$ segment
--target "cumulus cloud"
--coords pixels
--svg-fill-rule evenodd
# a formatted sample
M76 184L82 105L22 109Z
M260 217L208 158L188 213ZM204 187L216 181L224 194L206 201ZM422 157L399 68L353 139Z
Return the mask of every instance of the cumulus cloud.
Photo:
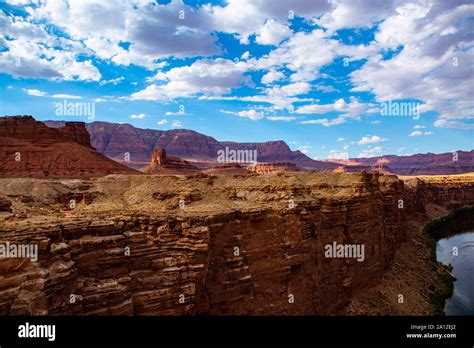
M37 89L24 89L25 93L31 96L43 97L48 95L46 94L48 93L39 90Z
M82 97L80 96L68 94L55 94L50 96L53 98L62 99L82 99Z
M272 26L282 26L291 16L300 16L310 18L321 16L326 11L330 10L332 6L328 1L282 0L272 2L270 6L267 0L228 0L224 6L206 6L206 10L210 16L212 27L220 31L233 34L244 44L249 42L249 37L255 34L259 37L262 37L262 31L269 30L268 25L268 19L272 19ZM280 28L277 31L285 30ZM269 34L263 34L264 37Z
M433 133L434 132L426 131L428 132L417 131L413 131L408 135L411 137L419 136L423 136L432 135Z
M441 128L454 128L470 130L470 129L474 129L474 124L470 123L466 123L444 119L439 119L434 122L434 126Z
M325 118L321 119L301 121L302 124L319 124L327 127L345 123L349 119L358 119L365 114L370 114L374 112L374 105L370 103L361 103L355 98L351 96L349 104L342 97L331 104L310 104L299 107L295 112L299 114L327 114L334 111L340 115L333 119Z
M292 116L268 116L267 119L271 121L292 121L296 119L296 117Z
M281 24L277 21L273 19L268 19L256 37L256 42L260 44L267 45L277 45L282 41L290 36L292 32L286 25Z
M273 69L272 69L262 77L261 82L264 84L270 84L276 81L278 81L284 78L286 76L281 72L277 71Z
M166 82L162 84L153 84L138 92L132 94L131 98L138 100L172 100L181 97L191 97L199 95L222 95L231 92L232 89L240 86L249 81L249 78L243 75L244 70L241 64L228 60L219 58L214 60L206 59L200 60L188 66L174 68L163 74L163 78Z
M360 0L356 1L335 0L331 1L334 6L333 10L324 14L320 19L316 19L315 22L323 27L335 30L345 28L370 27L376 22L382 20L395 11L398 0L387 0L383 1L375 0Z
M474 13L474 4L469 1L437 2L430 1L425 4L417 3L401 3L396 8L396 12L381 23L375 38L376 44L380 49L391 50L400 48L400 52L389 59L384 59L383 55L372 55L361 69L354 71L351 76L355 91L371 91L376 97L377 101L404 99L414 99L423 101L423 111L431 110L440 113L437 126L448 126L454 128L465 128L465 124L455 119L468 119L473 117L474 100L470 94L474 87L474 71L470 62L474 61L474 32L468 29Z
M383 149L382 147L378 146L377 147L369 148L361 151L358 156L360 158L370 157L374 157L382 153Z
M31 96L42 97L47 97L59 99L82 99L82 97L80 96L68 94L55 94L51 95L46 92L36 89L23 89L23 91L27 94Z
M48 33L45 24L30 22L23 17L8 15L0 10L0 45L3 49L0 53L0 71L18 78L35 78L73 80L96 81L100 80L101 74L89 59L79 60L78 55L85 52L81 44L68 39L56 37Z
M346 151L339 150L335 149L331 150L330 150L328 155L328 159L337 159L348 160L349 158L349 153Z
M264 112L255 110L256 109L251 109L247 110L244 110L236 112L233 111L221 110L220 111L227 114L231 114L237 116L250 119L251 120L255 121L264 118Z
M130 118L135 119L142 119L146 117L147 116L143 113L139 114L132 114L130 117Z
M382 138L376 135L372 135L374 136L366 136L362 137L358 142L357 140L357 144L362 145L379 143L380 142L386 141L387 139Z
M241 117L247 118L253 120L259 120L263 118L264 117L264 113L253 109L249 110L246 110L238 112L237 115Z
M120 83L125 80L125 77L121 76L122 77L114 78L116 79L104 80L100 81L100 85L105 85L109 84L116 85Z

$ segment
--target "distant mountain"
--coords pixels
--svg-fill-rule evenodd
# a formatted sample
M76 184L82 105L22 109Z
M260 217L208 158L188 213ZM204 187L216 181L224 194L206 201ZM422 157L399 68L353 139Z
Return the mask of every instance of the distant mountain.
M101 153L117 161L134 168L139 168L148 164L154 149L164 148L169 156L176 156L189 161L198 166L207 168L216 165L218 151L227 147L231 150L257 150L257 161L262 162L291 162L304 169L320 171L327 170L350 171L371 170L375 167L383 166L383 171L401 175L439 175L457 174L469 172L474 172L474 151L457 151L457 161L453 153L435 154L431 153L406 156L389 155L367 158L352 158L346 161L340 160L315 161L299 151L292 151L284 141L274 141L259 143L241 143L224 141L220 142L213 138L191 130L180 129L167 131L148 129L140 129L128 124L120 124L105 122L92 122L85 125L91 136L91 144ZM64 125L65 121L44 121L49 127L60 127ZM124 157L127 152L130 156L130 162L124 161Z
M430 175L459 174L469 172L474 172L474 150L469 151L457 151L454 153L445 153L437 154L431 153L406 156L389 155L367 158L352 158L344 164L372 166L381 165L385 166L393 173L401 175Z
M259 143L220 142L213 138L191 130L180 129L167 131L137 128L128 124L118 124L106 122L93 122L85 125L91 136L91 144L101 153L119 162L138 168L148 164L154 149L164 148L169 155L179 157L194 163L202 167L211 167L217 163L218 151L227 148L231 150L256 150L258 162L291 162L302 168L310 170L330 170L338 166L334 163L313 160L299 151L292 151L284 141L274 141ZM57 128L64 126L64 121L44 121L48 126ZM130 156L130 162L123 161L127 152Z

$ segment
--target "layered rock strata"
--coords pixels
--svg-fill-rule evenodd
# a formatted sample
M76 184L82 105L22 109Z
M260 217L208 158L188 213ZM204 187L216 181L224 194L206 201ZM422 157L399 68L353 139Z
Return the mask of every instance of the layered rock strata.
M249 170L255 173L260 174L273 174L282 173L299 172L300 170L295 164L287 162L272 162L270 163L258 163L252 166L249 166Z
M90 137L83 122L66 122L63 128L49 128L41 122L36 121L30 116L16 116L14 117L0 117L0 177L27 177L44 178L48 177L59 178L80 178L105 175L115 173L140 173L118 163L97 152L90 144Z
M129 176L117 175L89 180L40 181L33 179L0 179L3 188L1 196L11 202L11 212L0 212L1 242L39 245L39 262L12 258L0 260L0 314L62 315L67 314L96 315L173 315L196 314L227 315L295 315L332 314L343 308L354 295L377 284L393 261L395 253L406 237L410 219L425 214L431 203L450 208L474 203L474 180L437 185L420 181L404 183L396 177L376 174L295 173L276 176L211 176L201 175L185 177ZM326 246L334 243L345 245L365 245L365 259L326 257Z

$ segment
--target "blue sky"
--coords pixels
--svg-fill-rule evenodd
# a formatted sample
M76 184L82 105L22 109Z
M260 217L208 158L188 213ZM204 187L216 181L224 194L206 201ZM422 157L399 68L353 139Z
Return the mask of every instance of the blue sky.
M199 1L95 0L10 0L0 3L0 115L30 114L41 120L108 121L155 129L191 129L219 139L246 142L284 140L294 149L299 149L315 159L375 156L385 154L433 153L473 149L474 111L474 5L471 1L397 0L325 1L281 0L277 2L257 0ZM93 116L78 112L71 116L58 112L57 103L89 103L96 109ZM389 112L381 111L390 104Z

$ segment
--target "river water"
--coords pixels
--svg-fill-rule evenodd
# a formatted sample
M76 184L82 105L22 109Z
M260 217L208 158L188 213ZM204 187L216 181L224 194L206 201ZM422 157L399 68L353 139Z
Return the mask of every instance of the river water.
M453 272L456 279L454 282L454 289L453 296L446 301L444 311L446 315L474 315L474 232L468 232L449 237L438 241L436 251L437 261L447 265L451 264L453 267ZM457 247L457 257L455 253L454 247Z

